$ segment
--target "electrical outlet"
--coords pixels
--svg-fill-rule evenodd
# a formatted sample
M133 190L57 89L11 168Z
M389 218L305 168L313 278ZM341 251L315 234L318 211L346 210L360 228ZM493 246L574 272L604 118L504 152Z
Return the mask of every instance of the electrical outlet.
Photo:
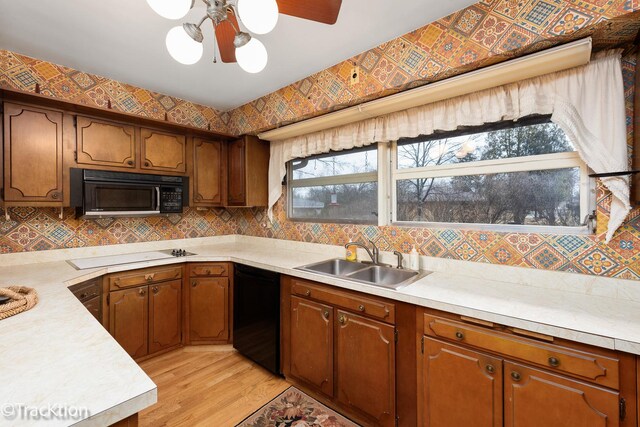
M351 70L349 78L350 84L352 86L359 83L360 73L360 67L358 66L354 66Z

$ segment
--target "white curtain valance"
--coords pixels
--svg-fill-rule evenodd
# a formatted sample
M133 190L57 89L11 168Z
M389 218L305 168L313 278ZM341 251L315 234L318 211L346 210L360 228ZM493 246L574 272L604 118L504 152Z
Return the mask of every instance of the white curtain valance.
M624 92L621 65L621 49L600 53L587 65L438 102L347 125L271 143L269 171L269 214L271 218L273 206L282 195L281 183L286 173L286 162L297 158L395 140L432 134L437 130L442 131L454 130L461 126L474 126L505 120L515 120L533 114L551 114L551 120L563 129L585 163L597 173L624 171L628 170ZM608 242L630 212L628 177L610 177L601 179L613 196L606 238Z

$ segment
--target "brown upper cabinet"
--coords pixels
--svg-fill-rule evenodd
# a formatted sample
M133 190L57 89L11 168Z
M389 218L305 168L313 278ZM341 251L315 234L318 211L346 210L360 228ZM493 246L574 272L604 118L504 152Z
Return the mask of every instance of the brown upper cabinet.
M78 164L128 168L136 168L136 139L134 126L91 118L78 116L76 126L77 147L76 156Z
M193 137L193 174L192 185L193 205L206 207L215 206L223 206L225 202L226 178L226 144L220 141L211 141L196 137Z
M268 206L268 182L269 146L268 142L259 140L256 136L245 136L229 143L228 150L228 193L227 206L237 207Z
M63 200L63 114L59 111L17 104L5 103L4 108L3 132L4 136L4 193L3 198L5 202L27 205L62 206Z
M183 135L145 128L140 128L141 150L141 169L145 170L184 173L186 172L186 137Z

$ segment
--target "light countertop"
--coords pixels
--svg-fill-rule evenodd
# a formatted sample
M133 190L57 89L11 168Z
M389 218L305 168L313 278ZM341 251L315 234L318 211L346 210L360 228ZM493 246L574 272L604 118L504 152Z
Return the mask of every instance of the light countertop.
M543 271L423 257L422 261L433 273L397 291L347 281L293 269L305 264L344 256L344 248L331 246L239 236L220 237L5 255L0 255L0 286L21 285L34 287L39 295L39 304L31 310L0 321L0 351L3 363L3 384L0 393L0 425L16 425L5 414L7 404L34 407L57 405L86 410L92 416L44 421L35 417L20 420L20 425L83 425L108 425L150 406L158 400L156 386L66 287L107 273L183 262L232 261L387 298L477 318L557 337L640 355L640 282ZM84 270L75 270L65 259L139 252L180 247L199 254L186 258L175 258Z

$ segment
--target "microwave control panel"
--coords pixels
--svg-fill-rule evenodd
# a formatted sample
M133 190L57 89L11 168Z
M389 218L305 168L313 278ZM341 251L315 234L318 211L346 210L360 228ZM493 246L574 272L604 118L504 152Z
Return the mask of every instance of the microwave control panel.
M163 213L181 213L183 210L183 187L163 187L161 190L160 211Z

